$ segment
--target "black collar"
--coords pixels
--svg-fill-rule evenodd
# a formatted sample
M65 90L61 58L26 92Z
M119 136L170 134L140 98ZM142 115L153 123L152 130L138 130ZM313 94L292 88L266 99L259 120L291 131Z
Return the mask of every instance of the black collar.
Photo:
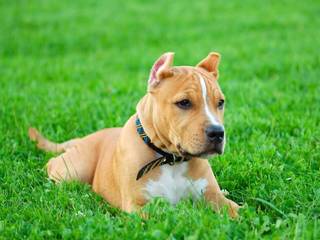
M187 158L182 158L184 157L173 155L175 154L168 153L155 146L151 141L151 140L146 134L141 123L140 119L137 116L136 123L137 132L145 143L146 144L152 149L156 152L162 156L150 162L144 166L140 169L137 175L136 180L138 180L147 173L151 170L158 166L160 166L166 164L173 165L177 162L186 161L190 160Z

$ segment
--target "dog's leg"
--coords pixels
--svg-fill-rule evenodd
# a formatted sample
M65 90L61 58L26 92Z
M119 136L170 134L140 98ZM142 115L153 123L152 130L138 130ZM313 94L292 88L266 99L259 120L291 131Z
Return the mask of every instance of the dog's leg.
M205 193L205 199L211 204L213 208L216 212L220 212L220 211L223 207L227 207L229 216L233 218L237 218L238 216L238 209L240 208L238 204L227 198L225 196L221 191L220 188L218 189L216 184L216 180L214 176L212 176L212 182L208 184L207 189Z
M131 200L127 199L123 199L125 200L122 200L121 209L126 212L130 213L135 211L137 210L135 206L133 205Z
M75 144L80 140L78 139L74 139L67 141L63 143L56 143L49 140L44 137L37 129L33 128L29 128L29 136L31 140L37 142L37 147L47 152L60 153L65 151L69 148L76 145Z
M204 193L205 198L212 206L215 211L218 212L224 207L227 207L230 217L235 218L238 216L239 205L232 201L226 198L224 193L222 192L214 175L210 166L209 162L203 159L195 159L194 161L190 161L192 172L191 170L189 174L195 179L203 178L206 179L208 184Z
M231 200L225 197L225 195L221 190L214 175L213 174L211 168L209 167L208 173L206 177L208 181L208 185L205 192L205 198L213 207L216 212L220 212L220 211L223 207L227 207L228 211L230 217L235 218L238 216L238 209L240 208L238 204L237 204Z
M97 154L94 150L94 146L90 145L90 143L84 142L80 142L72 147L68 147L64 153L56 157L50 159L47 165L47 170L49 178L57 182L68 180L79 180L79 181L91 184L93 179L93 176L95 171L97 160L98 159Z
M47 170L49 178L57 182L65 180L77 180L91 184L96 166L98 155L96 149L96 141L91 140L103 136L98 134L96 138L94 134L90 138L74 139L70 140L63 143L56 143L49 140L42 136L39 131L33 128L29 128L29 135L30 139L37 142L37 147L45 151L56 153L63 153L56 157L50 159L47 164Z

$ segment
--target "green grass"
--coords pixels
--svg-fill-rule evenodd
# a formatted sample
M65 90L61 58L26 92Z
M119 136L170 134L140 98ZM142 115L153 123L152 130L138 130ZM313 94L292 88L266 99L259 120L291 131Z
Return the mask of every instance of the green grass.
M47 238L80 239L184 239L268 238L283 239L320 239L320 234L320 59L319 55L320 37L320 4L317 0L293 1L266 1L259 4L255 1L154 1L67 1L0 1L0 239ZM220 84L227 98L225 121L228 134L228 144L224 155L210 160L221 187L228 190L232 199L245 206L238 221L232 221L225 215L214 214L205 203L182 202L175 209L162 200L157 200L146 206L151 218L145 221L135 214L125 214L109 206L102 198L91 192L90 187L77 183L68 183L57 186L48 179L44 167L49 155L39 151L27 138L28 126L36 126L52 139L60 141L87 134L102 128L123 125L130 115L134 113L136 104L145 91L148 74L153 61L165 51L176 51L176 65L194 65L213 50L220 52L222 56Z

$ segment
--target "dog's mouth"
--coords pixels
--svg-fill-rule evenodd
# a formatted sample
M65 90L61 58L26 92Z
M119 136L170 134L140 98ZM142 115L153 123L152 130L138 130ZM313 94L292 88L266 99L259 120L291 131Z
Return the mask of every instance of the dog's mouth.
M221 144L221 147L219 143L219 145L215 145L205 150L200 152L192 153L187 151L179 144L178 143L177 148L178 150L180 155L187 158L196 157L203 158L208 157L214 155L219 155L223 154L223 148Z

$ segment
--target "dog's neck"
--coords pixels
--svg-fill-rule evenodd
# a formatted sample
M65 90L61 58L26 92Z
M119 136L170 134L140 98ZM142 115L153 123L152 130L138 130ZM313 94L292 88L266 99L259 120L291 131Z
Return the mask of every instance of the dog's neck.
M149 93L143 97L139 102L136 109L141 122L146 133L151 140L154 145L161 149L170 153L177 154L178 154L178 151L176 147L170 140L163 132L161 128L160 128L155 124L154 119L159 119L160 116L156 113L154 108L155 104L153 103L154 99Z

